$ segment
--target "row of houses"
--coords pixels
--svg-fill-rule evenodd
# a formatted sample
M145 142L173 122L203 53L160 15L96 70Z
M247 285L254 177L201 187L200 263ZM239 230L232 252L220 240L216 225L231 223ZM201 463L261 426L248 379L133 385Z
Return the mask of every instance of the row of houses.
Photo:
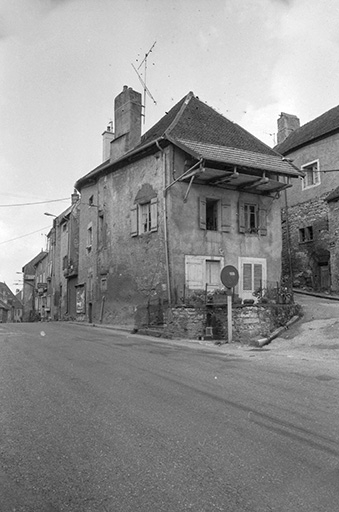
M301 130L294 117L282 114L279 124L279 137L284 138L273 150L238 125L227 119L190 92L142 136L141 131L142 107L141 94L125 86L114 102L114 120L103 133L103 163L76 181L69 208L56 217L48 237L48 248L23 267L24 279L24 319L37 315L43 318L62 319L130 325L154 321L161 323L165 309L185 303L194 293L212 293L221 288L220 271L226 265L234 265L239 271L239 282L234 291L239 300L252 299L257 289L280 283L282 277L301 277L291 270L295 267L302 243L309 244L307 225L296 228L292 197L298 198L298 188L307 191L317 188L309 183L313 160L322 160L321 154L304 162L302 156L296 158L287 141ZM298 239L297 250L292 250L296 230L304 229L305 241ZM283 251L281 207L284 211L283 233L288 249ZM300 272L306 268L301 261ZM282 267L282 255L287 254Z
M6 283L0 281L0 323L15 322L22 322L23 306L20 291L16 296L9 288Z

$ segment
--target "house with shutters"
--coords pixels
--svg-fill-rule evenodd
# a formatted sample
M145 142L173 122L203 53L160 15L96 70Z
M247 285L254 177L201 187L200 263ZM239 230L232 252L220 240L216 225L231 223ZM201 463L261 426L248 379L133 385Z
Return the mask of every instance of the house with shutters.
M304 176L297 180L293 180L293 186L286 190L286 197L283 202L283 269L291 268L295 286L308 287L316 290L333 291L339 292L339 252L338 239L339 227L337 209L339 178L338 158L339 152L339 106L336 106L313 120L301 126L299 118L294 115L282 113L278 120L278 145L274 148L292 162L303 171Z
M230 121L190 92L142 136L141 131L142 107L140 94L126 85L114 101L114 121L103 134L103 163L79 179L74 186L81 196L79 222L79 255L77 293L77 316L79 320L133 325L135 315L144 321L155 315L160 323L164 308L182 303L189 294L199 290L213 290L221 288L220 271L227 263L238 268L240 277L236 292L241 299L252 298L254 290L280 281L282 240L279 195L300 173L296 167L238 125Z

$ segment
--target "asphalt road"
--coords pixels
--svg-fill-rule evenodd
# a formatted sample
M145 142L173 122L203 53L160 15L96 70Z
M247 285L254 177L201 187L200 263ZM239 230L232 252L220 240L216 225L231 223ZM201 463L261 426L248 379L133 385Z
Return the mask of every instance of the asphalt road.
M329 374L302 359L291 360L266 350L232 350L225 347L221 351L191 343L166 342L106 330L63 323L0 324L0 505L1 512L81 512L242 511L331 512L338 510L339 496L339 409L339 370L333 364Z

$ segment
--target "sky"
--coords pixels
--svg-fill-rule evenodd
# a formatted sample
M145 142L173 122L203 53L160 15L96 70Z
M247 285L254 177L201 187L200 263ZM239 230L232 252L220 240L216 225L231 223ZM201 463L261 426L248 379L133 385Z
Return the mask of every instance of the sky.
M14 292L20 285L22 267L46 247L46 236L52 225L53 218L43 213L59 214L68 207L75 182L102 162L102 133L113 118L113 101L126 85L142 93L143 88L133 65L145 80L144 58L147 53L146 85L157 104L148 96L146 102L144 132L190 91L232 121L237 123L270 146L276 143L277 121L281 111L297 115L304 124L339 104L339 2L335 0L0 0L0 281L5 282Z

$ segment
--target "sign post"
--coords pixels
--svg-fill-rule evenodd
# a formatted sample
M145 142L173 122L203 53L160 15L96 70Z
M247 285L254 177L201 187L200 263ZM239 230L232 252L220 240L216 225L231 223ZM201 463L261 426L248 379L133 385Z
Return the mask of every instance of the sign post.
M227 308L228 330L228 343L232 342L232 289L237 285L239 278L238 270L232 265L226 265L221 271L220 277L222 282L226 288L227 300Z

